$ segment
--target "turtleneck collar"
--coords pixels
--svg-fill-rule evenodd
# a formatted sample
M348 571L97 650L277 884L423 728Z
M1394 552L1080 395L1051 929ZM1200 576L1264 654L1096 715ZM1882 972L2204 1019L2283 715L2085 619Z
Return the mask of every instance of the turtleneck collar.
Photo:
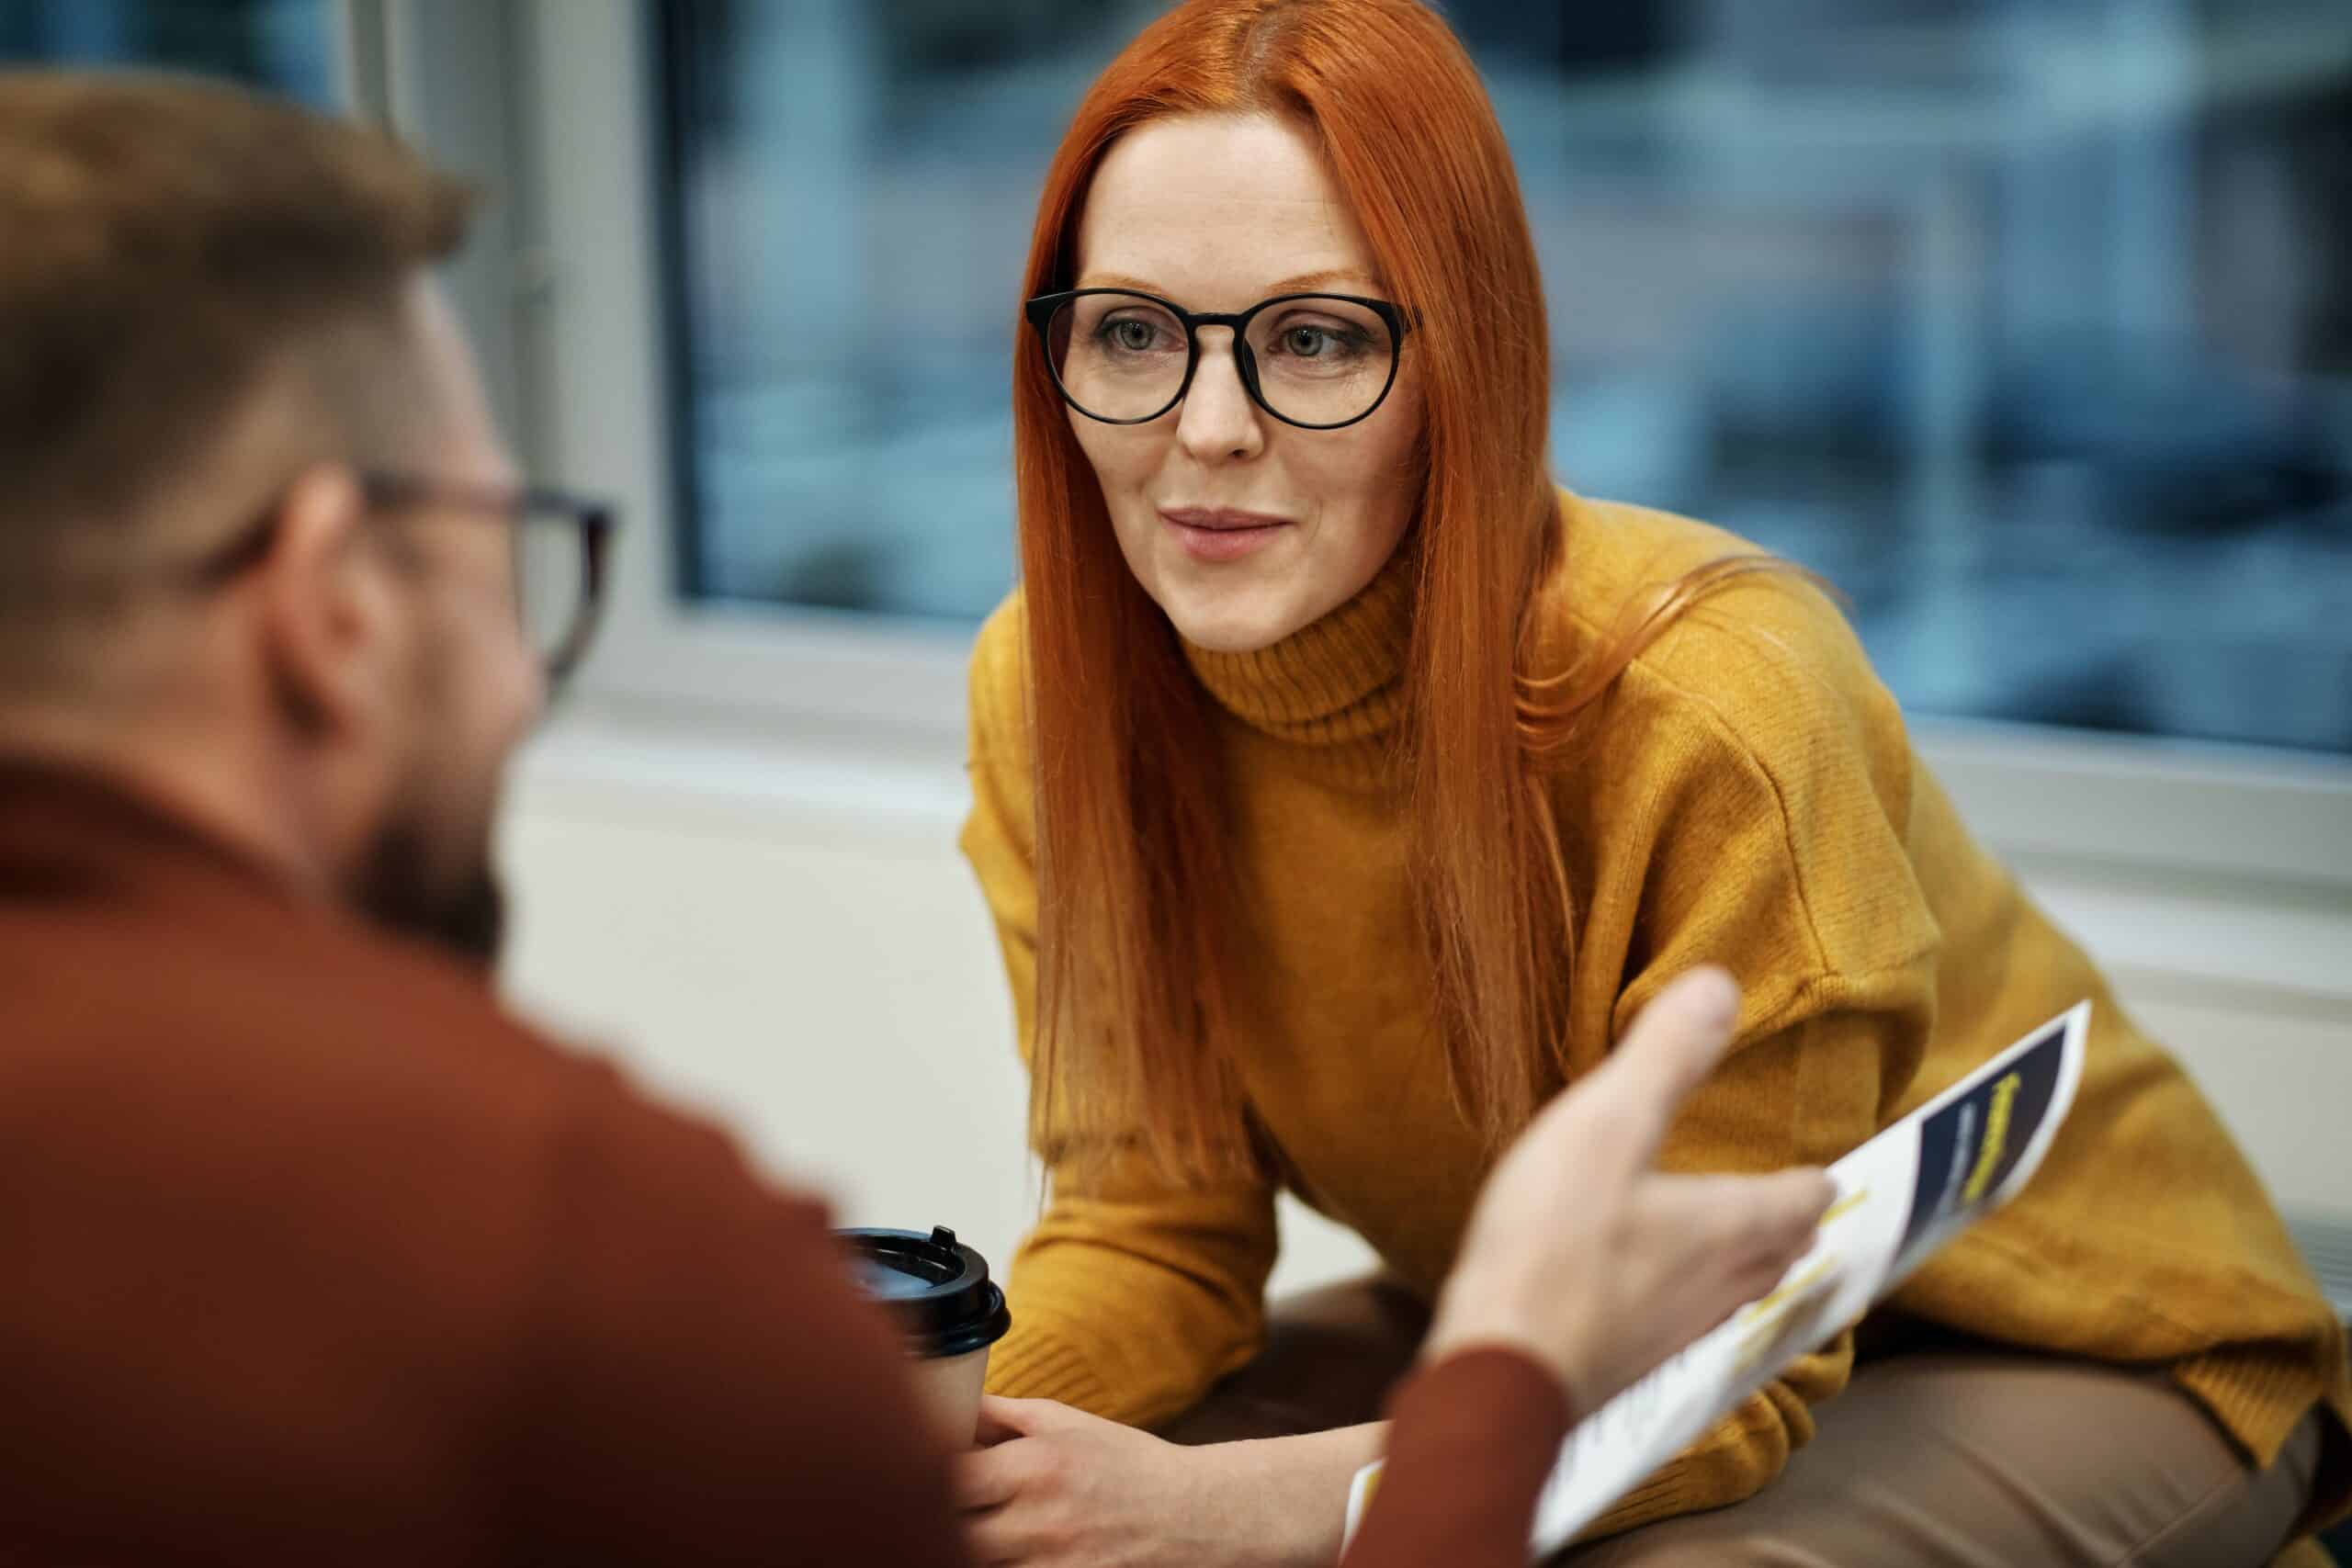
M1393 752L1404 705L1404 674L1419 570L1419 552L1409 536L1373 581L1351 600L1293 635L1257 651L1235 653L1211 650L1185 642L1186 658L1195 676L1227 713L1245 726L1279 741L1352 754L1346 759L1373 765Z

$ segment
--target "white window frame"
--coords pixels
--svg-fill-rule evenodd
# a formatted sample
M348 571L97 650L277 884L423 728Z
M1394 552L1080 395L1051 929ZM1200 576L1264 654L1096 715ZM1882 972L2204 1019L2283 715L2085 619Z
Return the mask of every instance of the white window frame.
M532 459L567 485L616 497L625 512L606 620L580 686L588 705L608 712L704 710L750 717L786 733L888 734L932 750L963 745L968 627L814 608L689 601L679 592L674 456L668 450L671 359L662 313L649 7L628 0L513 0L520 60L521 175L538 243L526 265L524 331L536 399L527 445Z
M679 723L703 714L788 746L803 740L940 761L961 752L969 631L856 613L686 602L676 591L674 496L654 169L650 12L641 0L345 0L360 17L381 17L392 117L438 155L492 166L498 202L463 299L515 419L518 444L541 477L615 497L626 510L607 621L581 681L580 703L600 721ZM2352 917L2352 758L2002 723L1919 719L1917 744L1982 837L2007 855L2205 882L2290 888Z

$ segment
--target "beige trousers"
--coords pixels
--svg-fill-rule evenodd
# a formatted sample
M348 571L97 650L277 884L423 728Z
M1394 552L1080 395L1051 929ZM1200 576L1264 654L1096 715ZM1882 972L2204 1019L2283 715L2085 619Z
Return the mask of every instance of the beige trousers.
M2308 1500L2321 1438L2317 1416L2305 1423L2273 1466L2255 1471L2203 1410L2160 1374L2016 1352L1940 1337L1863 1359L1845 1393L1817 1408L1817 1434L1763 1494L1733 1507L1663 1522L1562 1554L1566 1568L2258 1568L2278 1557ZM1275 1307L1265 1353L1166 1431L1176 1441L1203 1442L1320 1430L1376 1418L1388 1389L1409 1363L1427 1324L1426 1311L1402 1288L1376 1280L1316 1292Z

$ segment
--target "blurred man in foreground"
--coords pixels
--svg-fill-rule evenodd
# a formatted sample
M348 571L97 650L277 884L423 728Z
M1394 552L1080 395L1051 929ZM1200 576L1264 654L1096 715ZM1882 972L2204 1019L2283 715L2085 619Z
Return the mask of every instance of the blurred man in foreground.
M460 243L467 194L381 138L237 92L156 79L0 74L0 1562L964 1563L946 1460L923 1436L893 1336L848 1288L820 1208L762 1186L719 1134L651 1106L607 1069L559 1052L501 1012L485 982L500 919L488 852L504 762L592 627L608 517L600 508L520 488L429 269ZM1551 1111L1501 1167L1398 1421L1390 1476L1352 1562L1515 1562L1537 1487L1576 1406L1589 1407L1770 1281L1804 1246L1826 1197L1818 1174L1695 1182L1649 1169L1668 1114L1720 1051L1734 999L1720 976L1694 976L1651 1010L1617 1067Z

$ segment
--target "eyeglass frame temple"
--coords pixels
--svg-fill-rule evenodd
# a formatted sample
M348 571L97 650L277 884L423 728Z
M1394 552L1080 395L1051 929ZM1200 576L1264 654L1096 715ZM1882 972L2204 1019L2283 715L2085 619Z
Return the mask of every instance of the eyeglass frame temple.
M619 521L616 504L542 486L506 491L382 473L362 473L359 484L372 505L386 506L442 502L516 525L534 513L560 513L581 530L582 544L582 610L556 649L539 660L551 692L562 685L583 660L603 622L609 578L609 540ZM214 553L197 561L188 571L188 580L198 589L219 588L259 563L276 544L278 521L274 512L266 512Z
M616 509L608 503L564 498L578 503L570 514L582 532L583 552L581 610L558 648L546 657L543 667L551 694L565 684L585 657L600 629L605 615L609 570L609 542L617 523ZM556 492L541 491L541 499L555 500Z
M609 540L619 521L615 503L548 487L526 487L510 491L380 473L362 474L362 488L379 504L446 503L520 524L535 513L560 514L580 529L582 541L582 600L580 612L560 643L540 660L550 692L561 688L584 659L603 622L609 578Z

